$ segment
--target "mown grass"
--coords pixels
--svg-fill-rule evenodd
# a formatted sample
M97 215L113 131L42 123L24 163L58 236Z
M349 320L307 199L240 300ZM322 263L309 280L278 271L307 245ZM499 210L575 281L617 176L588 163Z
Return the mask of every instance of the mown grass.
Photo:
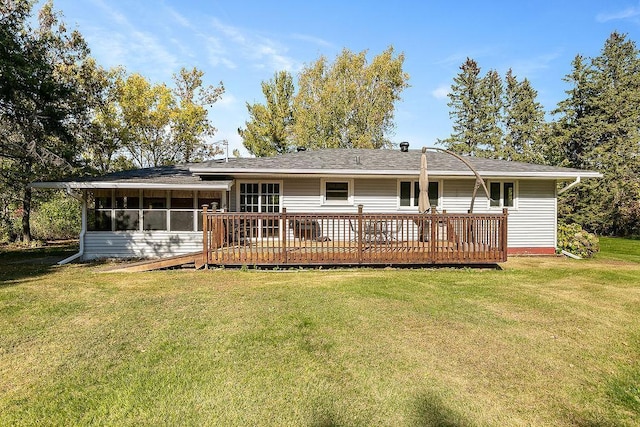
M513 258L500 270L446 269L384 270L241 271L221 270L199 272L101 273L97 265L77 265L55 268L40 264L5 263L0 269L0 425L397 425L480 426L529 425L639 425L640 421L640 297L640 241L603 240L603 253L594 260L575 261L561 258Z

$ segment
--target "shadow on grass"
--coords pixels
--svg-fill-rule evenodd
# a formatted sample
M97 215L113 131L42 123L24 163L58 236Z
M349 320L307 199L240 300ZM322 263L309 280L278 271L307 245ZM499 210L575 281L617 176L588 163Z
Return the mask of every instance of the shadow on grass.
M33 278L47 274L54 269L58 262L72 255L78 251L78 247L77 242L72 242L59 245L53 245L34 248L29 248L13 247L7 246L0 248L0 288L4 287L17 285L21 279L29 278Z
M440 397L435 396L431 394L424 394L417 399L414 404L413 425L417 427L465 427L473 425L462 416L447 406Z

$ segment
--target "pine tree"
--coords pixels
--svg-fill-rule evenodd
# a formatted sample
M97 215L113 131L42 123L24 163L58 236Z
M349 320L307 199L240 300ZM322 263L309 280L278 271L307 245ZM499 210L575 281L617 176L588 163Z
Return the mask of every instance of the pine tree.
M542 163L544 159L542 141L545 124L544 119L544 111L541 104L536 101L537 93L532 87L527 78L519 83L510 68L505 76L506 84L504 99L504 122L505 132L500 159L537 163Z
M639 52L634 42L627 40L626 36L614 32L607 40L601 53L588 64L579 56L573 61L573 72L564 79L573 85L566 100L562 101L555 113L561 116L554 124L554 145L563 152L569 166L598 170L605 176L597 182L589 182L560 198L560 212L567 221L580 223L589 230L604 234L640 234L640 138L638 124L640 120L640 67Z
M450 137L439 142L444 144L446 148L459 154L475 155L480 151L479 142L482 137L482 127L480 118L478 113L483 102L481 70L476 61L468 57L460 67L460 72L455 78L448 96L450 100L447 105L451 108L449 115L453 122L453 131Z
M484 157L499 158L503 158L503 132L502 128L503 118L502 112L503 108L503 85L499 74L495 70L491 70L481 79L482 100L479 106L478 113L481 127L481 131L478 142L481 148L477 154Z

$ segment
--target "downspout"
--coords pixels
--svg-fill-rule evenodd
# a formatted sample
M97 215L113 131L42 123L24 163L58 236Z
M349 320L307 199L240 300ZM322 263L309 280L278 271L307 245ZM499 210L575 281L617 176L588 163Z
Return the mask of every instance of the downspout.
M58 265L64 265L82 257L84 253L84 240L87 228L87 205L85 197L80 197L71 190L71 188L67 187L66 191L68 195L76 199L81 201L82 205L81 220L81 231L79 237L79 252L69 257L58 262Z
M561 194L567 191L573 187L577 185L581 182L581 178L582 177L578 176L575 181L560 189L557 194Z

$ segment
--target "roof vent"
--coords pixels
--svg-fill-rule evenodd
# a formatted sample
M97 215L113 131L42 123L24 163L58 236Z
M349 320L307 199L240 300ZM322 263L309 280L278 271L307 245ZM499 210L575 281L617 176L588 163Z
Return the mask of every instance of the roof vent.
M296 147L296 151L299 152L301 152L306 151L306 147L301 146L297 146L299 147Z
M409 142L408 142L404 141L406 142L402 142L398 145L400 146L400 151L403 152L408 152L409 148Z

